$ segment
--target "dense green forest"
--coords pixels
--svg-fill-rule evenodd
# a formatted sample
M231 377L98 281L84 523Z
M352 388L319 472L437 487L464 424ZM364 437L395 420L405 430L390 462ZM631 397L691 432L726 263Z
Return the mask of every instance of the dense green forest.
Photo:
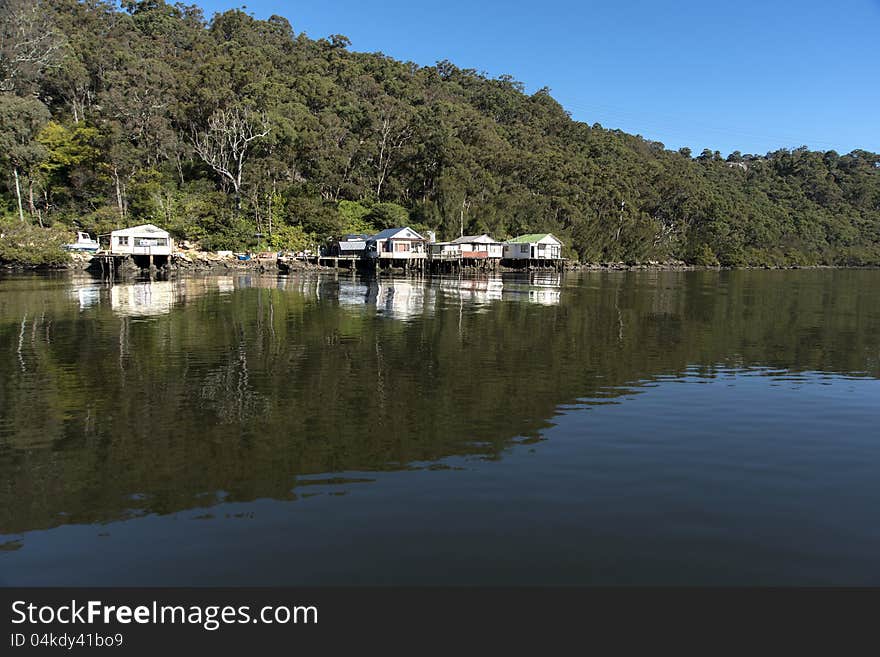
M208 249L254 247L257 233L274 248L300 248L346 231L365 231L403 224L433 229L443 238L486 231L501 239L525 232L552 231L566 241L566 256L586 261L643 261L676 258L709 265L880 264L880 155L859 150L844 155L801 148L762 154L674 151L646 138L572 120L546 88L530 95L509 75L495 79L445 61L426 67L376 54L351 52L345 36L311 40L278 15L261 21L237 9L206 18L198 7L155 0L111 2L100 0L1 0L0 7L0 209L3 215L0 261L51 261L74 227L102 234L122 225L153 222Z

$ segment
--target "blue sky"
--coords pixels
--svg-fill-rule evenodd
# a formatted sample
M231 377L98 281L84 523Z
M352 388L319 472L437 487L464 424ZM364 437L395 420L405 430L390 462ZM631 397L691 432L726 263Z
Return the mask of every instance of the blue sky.
M508 73L525 84L528 92L547 86L575 119L639 134L663 142L668 147L763 153L777 148L801 146L847 152L857 147L880 152L880 0L796 1L780 0L723 2L687 0L663 3L644 0L552 0L524 3L483 0L406 1L320 0L305 3L255 0L246 3L223 0L189 0L202 6L207 14L239 6L260 19L276 14L286 17L295 30L316 38L342 33L352 40L352 50L382 53L428 66L442 59L495 76Z

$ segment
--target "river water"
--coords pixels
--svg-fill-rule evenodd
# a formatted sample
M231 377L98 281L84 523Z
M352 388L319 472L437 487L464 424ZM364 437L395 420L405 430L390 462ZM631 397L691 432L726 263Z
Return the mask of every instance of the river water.
M0 288L0 585L651 584L880 584L880 271L615 272L498 277L369 280L345 275L256 276L245 274L108 284L68 275L3 276Z

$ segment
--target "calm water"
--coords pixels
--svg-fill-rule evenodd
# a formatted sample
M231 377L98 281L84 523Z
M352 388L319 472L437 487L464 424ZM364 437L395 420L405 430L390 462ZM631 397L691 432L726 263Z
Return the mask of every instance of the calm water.
M22 276L0 278L0 585L206 584L880 584L880 271L598 273L526 278L367 281L346 276L262 277L243 275L107 286L86 278Z

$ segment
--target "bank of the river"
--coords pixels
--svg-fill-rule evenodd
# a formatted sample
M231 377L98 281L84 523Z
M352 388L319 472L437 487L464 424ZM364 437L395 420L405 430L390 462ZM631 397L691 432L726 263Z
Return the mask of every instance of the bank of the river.
M162 269L173 271L211 272L219 273L232 270L278 271L277 259L271 258L254 258L242 261L235 258L223 258L207 252L176 254L171 263ZM73 253L67 262L60 262L49 264L39 264L23 262L0 262L0 270L13 271L76 271L101 270L100 265L92 255ZM117 270L119 274L136 274L142 271L131 259L121 259L121 263ZM319 267L297 262L294 268L298 270L315 269Z
M228 271L288 272L295 271L337 271L335 267L288 259L279 264L279 259L254 257L248 260L240 260L235 257L221 256L214 252L189 251L176 253L165 270L181 272L221 273ZM825 264L809 265L750 265L733 267L691 264L684 261L671 259L663 261L629 262L565 262L564 271L686 271L713 270L780 270L813 269L877 269L878 265L829 265ZM12 262L0 262L0 270L13 271L69 271L101 269L91 254L71 253L67 262L44 263ZM136 274L143 270L130 261L125 261L118 273L125 274ZM500 265L496 272L503 273L516 273L524 270Z
M654 261L630 263L622 262L594 263L566 263L565 271L649 271L653 270L666 271L693 271L716 270L815 270L838 269L877 269L877 265L828 265L824 264L808 265L791 264L787 265L749 265L739 266L699 265L675 260L671 261L659 262Z

